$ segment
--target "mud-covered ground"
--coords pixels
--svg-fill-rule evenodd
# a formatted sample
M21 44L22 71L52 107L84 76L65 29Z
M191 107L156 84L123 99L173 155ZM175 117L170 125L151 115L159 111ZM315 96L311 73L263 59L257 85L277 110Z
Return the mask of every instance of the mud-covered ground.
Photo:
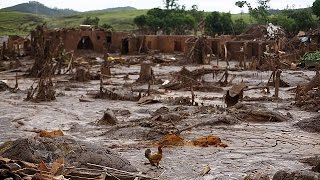
M153 112L164 106L172 110L180 106L167 104L168 97L191 96L190 91L167 91L160 89L158 85L150 86L154 90L159 90L155 97L162 102L154 104L138 105L137 102L102 99L92 99L94 102L78 102L82 95L87 96L88 92L99 90L100 84L99 80L84 82L78 82L68 81L69 75L56 76L53 81L58 95L56 101L36 103L24 101L28 89L35 79L22 77L23 72L19 72L19 90L16 94L8 91L0 92L0 143L10 140L14 140L20 137L33 136L40 130L53 130L60 129L64 131L66 135L100 145L113 148L140 170L154 177L160 177L160 179L240 179L253 172L261 172L271 177L277 171L283 169L291 169L295 170L310 169L311 167L299 161L304 158L319 155L320 151L320 134L306 132L294 126L295 123L303 119L316 116L318 112L308 112L300 110L292 104L295 94L291 89L296 87L298 83L308 82L316 73L312 71L300 70L283 70L281 78L291 85L286 88L280 88L280 101L244 101L243 104L250 104L254 107L262 107L292 117L290 121L282 122L243 122L233 125L202 126L181 133L181 137L190 140L209 135L219 136L228 147L201 147L185 146L164 148L164 157L161 162L162 170L144 164L148 161L144 156L144 152L147 147L156 150L156 144L162 137L152 135L143 127L134 125L109 131L113 127L96 125L96 121L100 119L107 108L114 110L119 121L119 125L134 123L140 119L150 117ZM198 111L201 106L226 107L222 99L224 92L201 92L195 91L196 99L200 107L188 107L184 111L190 115L176 123L177 127L186 127L201 122L213 120L226 114L218 108L209 113ZM139 76L140 65L133 65L129 67L120 65L114 65L111 70L113 77L108 82L107 88L124 89L123 85L134 82ZM243 81L250 87L266 84L272 72L242 71L230 71L231 76L236 75L233 84ZM156 77L166 81L171 79L170 73L180 71L182 66L170 66L154 65L153 69ZM245 91L244 95L250 98L266 96L272 97L275 89L271 88L271 94L263 94L260 89ZM5 72L0 72L0 80L5 80L12 88L15 84L15 73ZM212 74L207 74L202 79L207 82L217 82L222 75L220 73L214 80ZM207 175L203 176L198 175L206 164L210 166L211 170ZM186 65L189 70L205 67L209 68L212 66L204 66ZM133 89L147 89L147 85L135 85ZM129 81L122 78L129 73ZM222 88L226 90L231 86Z

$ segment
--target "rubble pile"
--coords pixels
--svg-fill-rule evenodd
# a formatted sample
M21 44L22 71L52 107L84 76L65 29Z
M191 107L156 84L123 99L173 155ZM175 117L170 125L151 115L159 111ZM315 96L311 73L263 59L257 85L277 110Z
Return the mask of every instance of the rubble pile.
M51 177L60 176L67 178L78 176L87 177L87 175L98 178L103 175L103 169L94 167L94 165L111 168L121 171L132 172L137 172L136 168L131 165L128 161L122 158L117 154L109 149L102 149L98 146L91 144L76 141L66 136L57 136L53 138L41 137L36 137L24 139L19 139L15 141L10 141L5 143L0 146L0 158L1 167L0 168L0 177L3 178L18 177L23 178L26 176L30 176L34 178L38 176L42 177L43 176L47 178ZM51 170L50 171L46 164L52 164ZM58 170L58 166L64 167ZM43 168L47 168L49 170L44 170ZM90 172L95 170L95 173ZM117 176L120 178L124 176ZM108 174L107 170L104 171Z

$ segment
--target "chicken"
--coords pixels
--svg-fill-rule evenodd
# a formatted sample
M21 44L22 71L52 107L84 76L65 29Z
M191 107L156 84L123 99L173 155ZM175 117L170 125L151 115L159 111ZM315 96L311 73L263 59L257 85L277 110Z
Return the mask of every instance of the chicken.
M162 157L162 146L159 146L158 148L158 152L153 154L151 154L151 150L149 149L148 148L145 152L145 156L149 161L152 166L156 166L159 167L159 162L161 161Z

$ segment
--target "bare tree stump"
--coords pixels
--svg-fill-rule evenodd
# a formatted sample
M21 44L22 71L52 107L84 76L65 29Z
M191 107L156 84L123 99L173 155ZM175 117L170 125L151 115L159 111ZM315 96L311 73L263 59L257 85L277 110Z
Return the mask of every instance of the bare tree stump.
M88 71L83 67L78 67L76 70L75 77L74 75L74 80L81 82L88 81L90 77L90 75Z
M143 82L145 83L150 81L153 82L155 78L154 77L153 71L151 65L152 64L147 63L143 63L142 65L141 63L140 76L139 74L138 82Z
M100 71L101 69L101 73L102 77L105 77L110 78L111 76L111 71L110 66L104 64L102 65Z

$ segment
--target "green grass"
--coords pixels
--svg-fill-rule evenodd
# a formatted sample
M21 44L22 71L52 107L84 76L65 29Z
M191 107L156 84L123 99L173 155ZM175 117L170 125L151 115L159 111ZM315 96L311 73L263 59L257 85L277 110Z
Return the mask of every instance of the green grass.
M23 13L10 11L0 11L0 35L13 35L11 34L24 35L29 34L30 30L34 29L36 25L46 22L49 28L61 28L78 27L83 22L86 17L98 17L100 20L99 25L108 24L113 26L116 31L121 31L137 29L133 22L134 17L141 15L146 14L147 10L126 10L124 11L97 12L89 12L81 13L72 16L51 18L43 16L39 16L34 14ZM243 14L242 17L245 21L245 22L250 23L250 18L249 14ZM242 15L238 14L232 14L232 20L240 19Z
M125 10L127 11L123 11L101 12L93 12L81 13L77 15L67 17L55 18L51 19L48 23L49 28L50 27L62 28L71 27L77 27L83 22L86 17L97 17L100 19L99 23L100 25L104 24L108 24L113 26L115 30L119 31L130 30L135 29L136 27L133 22L134 17L144 14L148 11L146 10Z
M0 11L0 25L1 23L0 30L0 35L12 35L16 34L21 35L26 35L38 24L40 24L47 20L46 19L45 17L35 15L26 13L15 12L9 11Z
M234 22L235 20L243 18L244 21L249 24L251 23L251 18L249 14L242 14L242 17L241 14L232 14L231 17Z

